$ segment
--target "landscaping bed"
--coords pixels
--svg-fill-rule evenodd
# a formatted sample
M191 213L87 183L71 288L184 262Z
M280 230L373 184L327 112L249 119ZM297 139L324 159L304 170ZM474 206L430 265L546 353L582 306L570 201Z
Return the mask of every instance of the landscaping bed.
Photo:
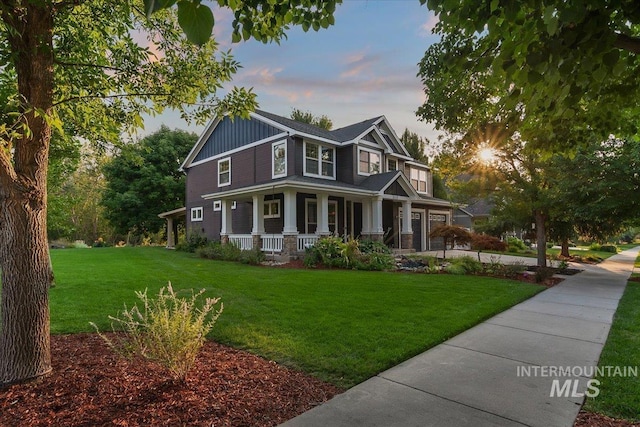
M128 361L114 354L96 334L52 335L53 374L34 382L0 389L0 426L83 426L94 425L117 426L164 426L168 425L217 426L272 426L277 425L327 400L342 390L337 387L251 354L208 341L199 355L195 368L184 383L174 381L163 369L142 360Z

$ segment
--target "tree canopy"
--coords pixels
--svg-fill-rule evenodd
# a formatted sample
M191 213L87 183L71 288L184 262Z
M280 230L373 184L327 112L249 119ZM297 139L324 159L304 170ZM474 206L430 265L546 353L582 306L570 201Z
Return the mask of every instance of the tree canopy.
M303 111L294 107L290 115L290 119L300 122L314 125L326 130L331 130L333 127L333 122L328 116L324 115L316 116L309 111Z
M257 105L253 91L236 87L221 95L218 91L231 80L239 65L228 51L221 52L215 40L208 37L214 24L212 9L197 0L130 0L111 2L99 0L73 1L49 0L11 0L0 3L0 100L2 107L0 114L0 266L2 283L0 333L0 385L38 377L50 371L48 290L53 276L47 244L47 179L53 133L63 138L79 137L105 145L118 142L122 131L142 126L142 115L159 113L166 108L173 108L186 118L204 121L214 114L247 115ZM218 0L218 5L233 11L234 40L253 38L263 42L280 40L291 25L301 25L304 30L324 28L332 23L335 6L340 1L298 0Z
M197 140L197 135L179 130L171 130L163 125L158 131L144 138L138 142L125 145L120 150L103 169L106 181L106 187L100 203L105 207L105 216L118 233L125 234L131 232L138 234L157 233L163 228L164 220L158 217L158 213L175 209L184 205L185 189L185 176L178 168Z
M598 131L605 137L620 127L637 128L637 122L631 122L619 111L629 109L637 110L640 87L640 6L636 0L578 2L526 0L521 2L496 0L479 4L471 0L452 2L440 0L420 0L437 14L439 21L434 30L443 39L431 47L420 66L428 98L419 115L426 119L441 117L440 125L450 129L452 124L460 124L456 116L450 114L454 108L463 113L489 94L483 92L484 87L500 87L499 92L491 93L494 115L499 114L505 123L508 116L533 121L530 125L550 135L558 128L563 128L562 122L587 111L591 112L589 123L592 132ZM442 81L429 85L428 78L435 74L427 69L441 66ZM470 102L455 106L461 92L467 94ZM458 86L451 85L453 75L457 78ZM440 90L435 86L444 83Z

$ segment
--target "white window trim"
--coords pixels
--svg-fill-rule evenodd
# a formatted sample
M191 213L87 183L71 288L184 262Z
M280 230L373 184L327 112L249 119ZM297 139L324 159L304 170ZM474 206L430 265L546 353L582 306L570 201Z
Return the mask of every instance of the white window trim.
M277 141L272 144L271 153L272 161L271 166L272 164L272 179L283 177L287 176L287 172L288 170L287 166L288 160L287 139ZM284 172L279 174L275 174L275 147L279 145L284 145Z
M199 222L203 221L203 208L201 207L193 207L195 208L191 208L191 222Z
M264 200L263 207L263 213L264 211L264 206L269 206L269 214L265 214L264 213L263 218L267 219L272 218L280 218L281 216L280 211L281 213L281 206L280 199L274 199L270 200ZM277 204L278 208L277 210L278 212L277 214L273 214L271 208L272 203L273 204Z
M304 176L308 176L313 177L331 180L336 180L336 152L335 147L318 143L312 142L308 143L316 145L319 147L318 156L318 174L314 174L307 171L307 158L306 154L307 148L307 141L305 140L303 144L303 172ZM332 176L322 175L322 148L327 148L331 149L333 154L332 171Z
M237 207L237 201L232 201L231 208L233 210L235 210Z
M222 209L222 201L220 200L215 200L213 203L213 211L221 211Z
M231 185L231 180L232 176L231 174L232 168L231 161L231 157L228 157L218 160L218 166L217 171L218 177L217 179L218 183L218 187L222 187ZM229 181L226 183L221 183L220 180L221 175L220 168L220 164L226 162L228 161L229 165L229 171L228 169L229 177Z
M411 166L410 165L409 180L409 181L411 185L417 193L422 194L429 194L429 171L425 169L418 168ZM425 174L425 191L420 191L419 188L419 183L422 182L419 177L419 172L424 172ZM418 171L418 188L413 187L413 183L412 172L414 170Z
M368 176L376 174L382 173L383 153L380 151L370 149L362 147L358 147L357 160L357 167L358 175L364 176ZM379 172L377 173L365 172L360 171L360 152L363 151L370 153L376 154L378 155L380 159L379 166ZM369 162L369 170L370 168L371 162Z
M386 167L387 167L386 171L389 172L394 171L398 171L399 169L399 164L398 159L394 158L387 158ZM389 166L389 162L395 162L396 164L396 168L394 169L390 169Z

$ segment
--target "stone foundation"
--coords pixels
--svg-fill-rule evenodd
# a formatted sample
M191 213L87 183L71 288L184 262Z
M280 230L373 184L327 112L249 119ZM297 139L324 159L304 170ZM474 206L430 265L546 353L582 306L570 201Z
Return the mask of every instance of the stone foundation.
M401 236L401 247L403 251L414 251L413 244L413 233L402 233Z

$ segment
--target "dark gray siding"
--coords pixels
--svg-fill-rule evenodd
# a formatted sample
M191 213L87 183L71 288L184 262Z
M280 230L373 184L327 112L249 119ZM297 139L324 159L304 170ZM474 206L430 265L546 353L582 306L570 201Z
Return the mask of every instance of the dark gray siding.
M348 145L350 146L343 147L336 150L337 164L336 163L337 171L336 177L338 181L344 182L350 184L354 184L357 164L355 160L356 145Z
M372 134L373 133L369 133L362 138L363 140L376 143L377 142Z
M408 194L397 181L393 183L385 190L385 194L391 195L395 195L408 197Z
M235 118L233 122L226 116L218 125L195 158L195 162L206 159L260 140L282 133L281 130L257 120L247 120L240 118Z

